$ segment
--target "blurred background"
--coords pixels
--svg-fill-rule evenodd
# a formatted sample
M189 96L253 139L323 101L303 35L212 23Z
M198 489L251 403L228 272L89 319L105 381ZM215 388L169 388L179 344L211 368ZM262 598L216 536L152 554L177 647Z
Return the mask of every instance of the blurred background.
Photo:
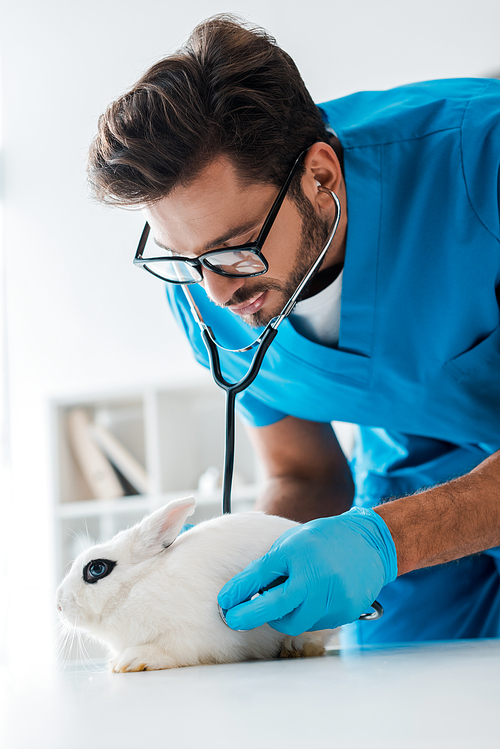
M127 90L152 63L178 48L198 22L218 12L232 12L267 29L294 58L314 99L320 102L364 89L380 89L425 79L468 76L497 76L500 72L500 3L490 0L422 0L418 4L401 0L319 0L309 4L287 0L251 0L226 4L204 0L180 3L169 0L88 0L83 4L60 0L20 0L0 5L0 323L1 517L0 556L2 580L0 659L28 669L52 662L53 590L61 571L59 504L78 486L66 477L71 470L59 430L60 419L72 405L91 403L91 412L104 411L120 401L120 413L135 414L147 432L141 453L149 452L152 463L162 460L154 445L155 404L168 409L168 391L198 379L198 368L168 309L162 285L134 268L132 260L143 223L141 213L101 207L90 199L85 180L86 153L99 116L109 102ZM159 476L155 490L162 491L160 471L153 465ZM198 391L209 403L211 390Z

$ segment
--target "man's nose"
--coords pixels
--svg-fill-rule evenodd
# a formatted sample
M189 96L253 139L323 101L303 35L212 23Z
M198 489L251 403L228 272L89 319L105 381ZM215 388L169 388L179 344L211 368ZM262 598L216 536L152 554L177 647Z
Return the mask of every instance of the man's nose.
M234 278L222 276L203 267L203 280L201 284L204 288L210 299L215 303L219 305L225 305L232 297L235 292L244 285L246 279L244 277L238 278Z

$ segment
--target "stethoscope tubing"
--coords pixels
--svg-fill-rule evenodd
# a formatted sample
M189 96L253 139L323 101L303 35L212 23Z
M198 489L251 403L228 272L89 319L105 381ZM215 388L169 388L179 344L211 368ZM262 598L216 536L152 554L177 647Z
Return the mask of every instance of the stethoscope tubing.
M204 321L191 293L186 285L182 287L193 315L199 326L209 358L211 371L214 381L226 394L226 432L223 483L223 514L231 513L231 490L234 467L235 421L235 403L236 395L246 389L255 379L260 369L264 356L275 337L281 323L292 311L302 291L326 255L336 234L341 215L341 205L338 196L332 191L320 185L317 190L330 195L336 206L335 220L323 248L279 314L271 320L258 338L249 345L240 349L227 349L217 342L211 329ZM223 377L220 362L219 349L232 353L242 353L252 349L256 345L258 346L246 375L235 383L231 383Z
M231 514L231 491L234 466L235 436L235 405L236 395L246 389L255 379L259 371L266 352L277 334L277 329L270 327L266 330L256 351L246 375L235 383L228 382L223 376L220 365L220 359L216 343L209 328L205 327L201 332L209 357L212 375L215 383L226 392L226 420L223 485L223 497L222 508L223 514Z

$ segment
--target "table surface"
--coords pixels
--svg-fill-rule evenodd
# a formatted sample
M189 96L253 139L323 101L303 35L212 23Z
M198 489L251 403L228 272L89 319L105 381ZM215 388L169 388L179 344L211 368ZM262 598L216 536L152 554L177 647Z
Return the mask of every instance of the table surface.
M0 746L4 749L143 749L168 746L177 749L279 749L283 747L360 749L440 747L478 749L500 748L500 640L481 640L391 646L350 650L334 650L319 658L251 662L116 675L101 668L74 666L63 671L19 675L5 668L0 677Z

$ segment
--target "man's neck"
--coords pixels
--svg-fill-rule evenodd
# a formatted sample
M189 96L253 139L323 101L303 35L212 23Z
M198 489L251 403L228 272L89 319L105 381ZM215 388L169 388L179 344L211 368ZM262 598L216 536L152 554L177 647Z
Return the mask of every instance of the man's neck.
M320 271L316 274L301 295L299 301L312 297L321 292L337 279L343 268L343 263L339 263Z

